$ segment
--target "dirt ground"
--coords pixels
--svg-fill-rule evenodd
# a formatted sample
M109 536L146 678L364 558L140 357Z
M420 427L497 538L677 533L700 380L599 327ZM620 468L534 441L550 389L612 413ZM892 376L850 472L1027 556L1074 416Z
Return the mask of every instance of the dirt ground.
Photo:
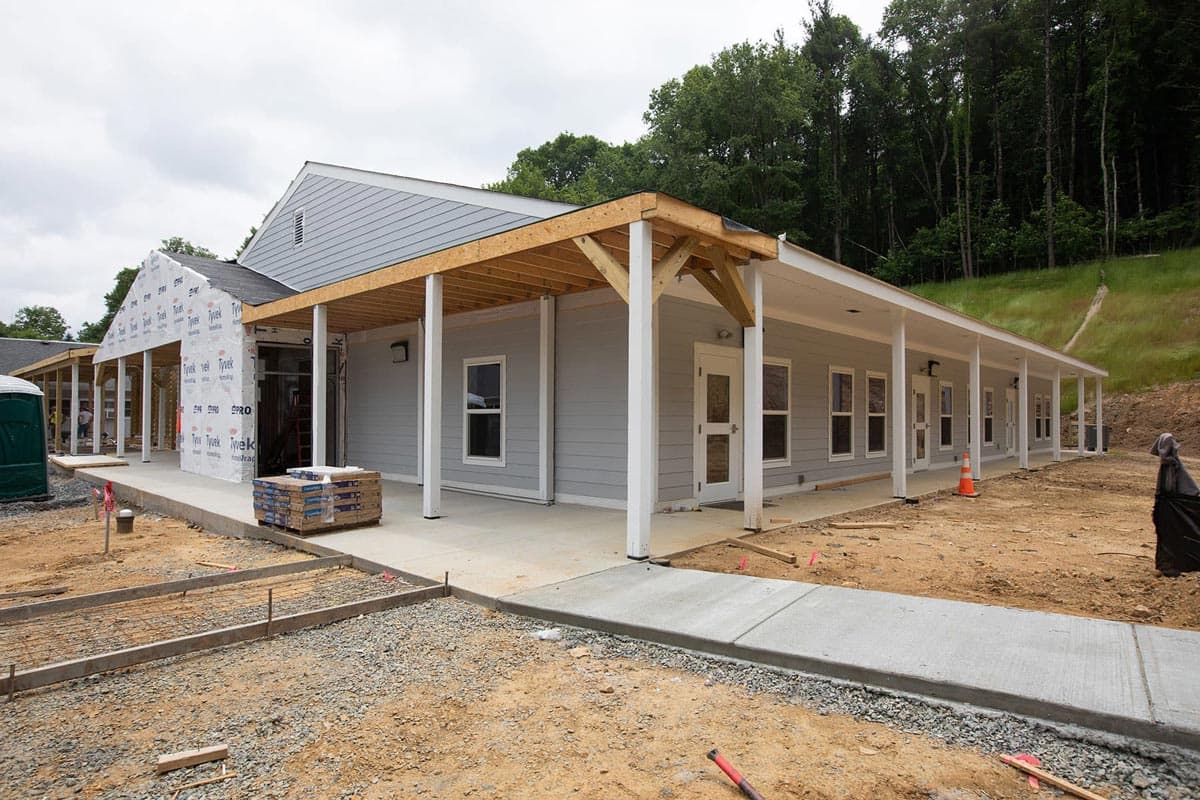
M1185 456L1200 457L1200 381L1185 381L1135 394L1123 394L1103 398L1103 408L1106 424L1110 429L1110 447L1123 448L1135 453L1146 452L1161 432L1172 432L1181 446L1181 453ZM1088 419L1094 421L1094 404L1087 409Z
M1200 630L1200 572L1169 579L1158 576L1154 568L1155 534L1151 514L1158 460L1146 454L1116 454L1063 463L1030 472L991 479L976 485L982 497L967 500L945 492L914 505L893 505L753 536L754 542L799 556L795 566L729 545L713 545L672 560L672 566L738 574L742 557L746 558L744 574L983 603ZM834 530L827 522L871 521L896 523L895 529ZM1185 461L1195 475L1200 464Z
M0 593L39 587L69 586L69 593L61 597L208 574L215 569L197 564L200 560L246 568L306 559L308 555L275 545L207 534L182 521L153 514L137 516L132 534L116 534L113 520L109 556L104 555L104 520L97 520L91 505L0 519ZM0 607L32 601L29 597L16 600L0 600Z

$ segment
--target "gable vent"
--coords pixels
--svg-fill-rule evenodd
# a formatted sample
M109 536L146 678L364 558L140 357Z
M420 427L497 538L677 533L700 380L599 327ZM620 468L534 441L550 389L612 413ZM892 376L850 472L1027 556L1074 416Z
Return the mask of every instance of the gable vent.
M294 246L299 246L303 244L305 239L305 214L304 209L299 209L293 213L293 242Z

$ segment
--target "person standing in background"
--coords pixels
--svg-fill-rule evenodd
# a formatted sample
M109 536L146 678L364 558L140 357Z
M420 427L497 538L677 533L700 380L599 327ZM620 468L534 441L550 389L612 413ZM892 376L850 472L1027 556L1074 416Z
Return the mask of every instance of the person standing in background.
M90 424L93 418L92 414L88 409L85 403L83 404L77 419L78 427L78 438L82 439L86 439L89 434Z

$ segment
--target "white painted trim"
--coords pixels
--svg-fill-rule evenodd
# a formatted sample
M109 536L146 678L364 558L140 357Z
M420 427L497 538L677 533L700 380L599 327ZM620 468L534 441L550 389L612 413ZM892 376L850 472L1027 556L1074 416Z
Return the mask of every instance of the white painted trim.
M887 446L888 434L888 393L890 381L886 373L875 370L866 370L864 384L864 400L865 420L864 439L867 459L875 459L886 458L889 451ZM884 410L883 414L870 412L870 382L872 378L884 380ZM870 448L870 421L871 417L884 417L884 449L873 451Z
M505 467L507 402L506 395L506 355L495 355L493 356L463 358L462 403L462 423L463 427L462 446L462 464L469 465L501 468ZM469 383L468 379L470 366L482 366L496 364L500 366L500 409L470 409L467 400ZM469 455L469 419L471 415L500 416L500 454L498 458Z
M548 503L554 500L555 398L556 298L547 294L539 300L539 377L538 407L539 456L538 463L540 499Z
M742 465L744 521L742 526L747 530L761 530L763 526L763 422L764 408L763 377L764 355L762 301L762 274L758 260L751 260L744 270L744 281L755 316L755 326L743 328L743 398Z
M1095 380L1096 416L1096 444L1095 451L1097 455L1103 456L1105 452L1104 448L1103 427L1103 401L1102 378L1098 377Z
M827 384L827 417L826 421L827 435L827 454L829 462L849 461L855 459L855 444L854 417L856 409L856 400L854 388L856 381L855 368L829 364ZM849 412L836 412L838 416L848 416L850 420L850 448L848 453L834 454L833 449L833 418L835 413L832 407L832 378L835 373L849 375L851 379L851 408Z
M1081 376L1077 378L1077 448L1079 457L1085 455L1085 426L1086 422L1085 417L1085 379Z
M972 348L968 368L968 438L972 477L977 480L981 478L983 418L983 397L981 367L981 342L977 336Z
M981 441L984 446L995 446L995 413L996 397L994 387L986 386L983 389L981 425ZM982 438L986 436L986 425L983 425L989 418L992 422L992 431L990 439ZM987 398L989 394L992 399L992 412L990 415L986 413L987 407Z
M631 558L640 559L650 555L651 517L654 503L652 473L658 469L653 437L654 385L653 314L652 281L653 252L652 227L649 222L639 220L629 224L629 275L627 412L628 437L627 441L626 510L626 553Z
M93 416L92 423L92 454L101 454L104 431L103 387L100 380L100 372L102 368L100 364L93 364L93 378L92 382L93 394L92 412Z
M1045 438L1043 424L1044 416L1043 395L1040 393L1034 393L1032 406L1034 429L1034 433L1032 437L1032 441L1039 442Z
M1017 395L1018 405L1018 457L1020 469L1029 470L1029 387L1028 360L1025 356L1019 359L1019 370Z
M425 372L424 368L425 352L425 324L423 318L417 321L416 330L416 367L417 371L416 388L416 415L417 419L416 442L416 476L417 482L422 482L424 467L423 445L424 433L424 388Z
M702 503L721 502L736 499L741 493L742 485L744 450L744 440L742 432L738 425L740 420L743 426L745 421L744 396L744 351L740 348L693 341L692 379L693 383L693 432L693 481L697 486L697 501ZM708 494L707 469L707 457L705 436L711 435L702 431L702 426L706 424L707 400L707 381L702 379L701 361L704 357L729 359L735 363L730 372L730 414L729 491L725 494Z
M911 472L927 471L933 467L934 463L932 455L933 451L930 434L932 427L931 420L933 381L928 375L914 374L909 381L914 399L909 409L908 420L911 427L907 435L912 448L912 457L907 467ZM919 393L923 394L925 398L925 458L918 462L916 455L916 407L915 396ZM921 388L920 392L918 392L918 384Z
M908 371L906 361L906 313L901 309L893 309L890 314L892 331L891 350L891 359L893 380L891 395L892 415L892 473L893 497L907 497L908 435L909 428L907 407L908 391Z
M626 510L627 506L626 502L620 499L602 498L583 495L557 493L555 501L556 506L565 504L586 506L616 510Z
M402 473L380 472L380 476L382 480L393 481L401 483L416 485L420 483L418 476L409 474Z
M954 450L953 432L954 424L954 385L952 381L938 379L938 394L939 444L938 448L939 452L949 452ZM942 422L945 417L949 417L951 436L950 441L945 443L942 439ZM951 395L950 414L948 415L944 413L943 401L943 389L950 388Z
M786 455L781 459L763 459L762 465L764 470L784 468L790 467L792 462L792 447L793 413L792 380L793 370L791 358L763 356L763 365L784 366L787 371L787 400L788 406L785 412L765 410L765 383L764 381L763 415L784 416L786 420Z
M117 358L116 395L114 406L114 413L116 448L116 456L120 458L125 456L126 425L125 408L127 372L127 356L121 356Z
M310 449L312 464L318 466L326 465L327 421L327 388L326 381L328 349L328 322L327 307L322 304L313 305L312 352L312 373L311 436Z
M1061 461L1061 370L1056 370L1056 376L1052 383L1051 402L1051 433L1052 457L1055 462Z
M152 432L151 428L152 418L152 382L153 370L151 350L143 350L141 404L141 462L146 463L151 461Z
M69 451L71 455L78 455L78 419L80 412L80 385L79 377L80 365L78 359L71 361L70 374L72 391L71 393L69 427Z
M443 307L443 276L439 274L426 275L425 302L424 376L422 458L424 462L422 477L423 496L422 501L423 516L428 519L441 517L441 480L442 387Z
M544 505L551 505L540 497L538 491L458 481L443 481L443 487L450 490L468 494L483 496L506 500Z

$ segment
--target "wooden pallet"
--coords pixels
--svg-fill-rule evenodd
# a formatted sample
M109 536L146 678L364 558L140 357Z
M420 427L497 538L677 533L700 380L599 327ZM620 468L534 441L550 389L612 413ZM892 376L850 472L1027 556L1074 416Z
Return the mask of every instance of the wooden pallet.
M322 534L332 532L375 526L381 524L381 518L376 518L372 520L352 522L305 530L301 530L267 522L259 519L256 524L262 527L287 533L292 535L303 536Z

